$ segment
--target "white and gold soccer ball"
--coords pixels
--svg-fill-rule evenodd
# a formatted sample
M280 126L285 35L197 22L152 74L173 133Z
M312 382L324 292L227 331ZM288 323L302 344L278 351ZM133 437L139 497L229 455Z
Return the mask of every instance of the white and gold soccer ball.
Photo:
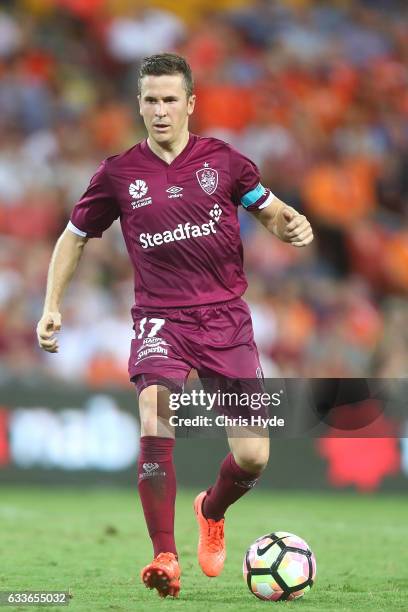
M301 597L311 589L316 577L316 558L308 545L302 538L287 532L279 531L259 537L248 549L243 560L243 575L249 589L259 599L270 601L292 600Z

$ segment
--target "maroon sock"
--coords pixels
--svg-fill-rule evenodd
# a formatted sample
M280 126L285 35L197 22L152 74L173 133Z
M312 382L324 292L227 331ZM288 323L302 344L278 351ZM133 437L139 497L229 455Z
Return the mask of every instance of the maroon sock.
M204 500L202 511L205 517L220 521L228 507L235 502L251 489L256 483L261 473L251 473L240 468L235 461L231 452L225 458L222 464L215 484L207 490L207 494Z
M152 540L155 557L161 552L172 552L177 555L174 536L174 523L176 488L176 479L173 461L173 451L175 440L170 438L151 436L143 436L140 441L140 453L138 463L138 485L139 493L149 534Z

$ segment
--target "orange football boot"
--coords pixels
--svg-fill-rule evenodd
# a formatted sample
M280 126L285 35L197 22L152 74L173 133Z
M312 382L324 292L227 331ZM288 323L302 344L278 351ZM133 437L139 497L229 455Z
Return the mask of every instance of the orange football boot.
M178 597L180 589L180 567L176 556L172 553L163 552L158 554L152 562L141 570L141 578L146 587L151 589L156 588L160 597L164 598L168 596L174 597Z
M226 553L224 533L224 518L217 521L210 518L208 519L202 514L202 504L207 492L204 491L198 494L194 502L194 508L199 528L198 555L199 564L202 570L207 576L212 577L218 576L222 571L226 557Z

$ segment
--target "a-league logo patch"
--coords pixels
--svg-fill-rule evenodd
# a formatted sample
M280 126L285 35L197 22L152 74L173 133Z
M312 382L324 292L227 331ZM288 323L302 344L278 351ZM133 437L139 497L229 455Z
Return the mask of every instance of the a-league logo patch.
M215 170L209 167L207 163L203 165L206 166L196 172L197 179L202 190L209 195L211 195L216 191L218 184L218 172Z
M132 197L131 205L133 210L149 205L153 202L151 196L145 197L148 191L148 186L144 180L140 179L137 179L129 185L129 193Z
M140 199L147 194L148 190L148 187L145 181L140 179L137 179L129 185L129 194L135 199Z

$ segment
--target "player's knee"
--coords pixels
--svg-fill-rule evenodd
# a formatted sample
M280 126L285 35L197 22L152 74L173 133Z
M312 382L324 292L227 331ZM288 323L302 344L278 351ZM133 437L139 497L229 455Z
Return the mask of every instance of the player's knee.
M164 419L155 415L147 418L141 419L141 436L173 437L174 437L174 428L170 424L168 419Z
M236 460L239 466L246 471L256 474L262 472L266 468L268 461L268 457L243 457L245 458Z
M141 428L141 436L159 436L158 429L158 421L156 416L151 417L146 417L142 419L140 424Z
M139 397L139 409L141 432L141 436L167 436L172 435L172 429L169 423L168 418L167 411L163 409L163 402L165 398L159 396L163 389L155 385L151 385L142 390Z
M147 387L140 393L139 400L139 411L141 430L142 435L157 435L157 394L154 392L152 387Z
M243 469L252 473L257 473L261 472L266 468L269 458L269 444L259 443L261 444L252 444L240 449L234 450L234 458L237 464Z

